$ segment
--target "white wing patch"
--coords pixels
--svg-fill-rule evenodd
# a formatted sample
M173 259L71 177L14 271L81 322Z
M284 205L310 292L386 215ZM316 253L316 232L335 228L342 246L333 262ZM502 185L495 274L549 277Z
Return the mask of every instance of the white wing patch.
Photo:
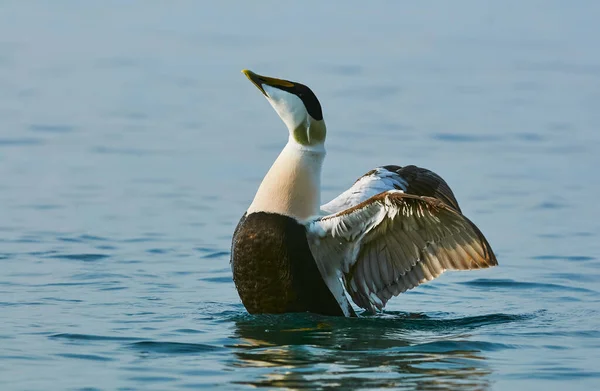
M324 215L329 214L337 213L357 205L380 193L394 189L406 191L407 187L407 182L400 176L396 173L388 170L382 167L378 167L357 180L352 186L337 197L326 204L321 206L321 210Z

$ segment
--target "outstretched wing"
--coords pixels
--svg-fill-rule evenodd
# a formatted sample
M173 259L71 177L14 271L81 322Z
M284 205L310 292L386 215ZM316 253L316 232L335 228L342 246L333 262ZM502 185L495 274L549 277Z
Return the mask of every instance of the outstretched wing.
M497 261L489 244L479 229L456 209L437 198L407 194L401 191L391 190L377 195L347 210L308 222L306 228L309 245L324 279L332 279L342 275L347 290L356 304L371 311L382 309L390 298L438 276L446 270L465 270L483 268L497 265Z
M430 170L412 165L403 167L391 165L374 168L358 179L350 188L328 203L320 207L323 214L337 213L355 206L380 193L391 190L400 190L408 194L433 197L438 199L460 212L460 208L452 191L446 182L438 175Z

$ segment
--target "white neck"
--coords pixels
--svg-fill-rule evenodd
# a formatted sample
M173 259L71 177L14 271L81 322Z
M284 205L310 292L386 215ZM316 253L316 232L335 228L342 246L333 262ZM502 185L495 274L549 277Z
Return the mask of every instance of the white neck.
M293 217L299 220L304 220L319 213L320 203L320 181L322 164L325 156L325 150L323 145L313 146L301 146L291 136L290 139L264 178L247 213L260 212L267 212L276 213Z

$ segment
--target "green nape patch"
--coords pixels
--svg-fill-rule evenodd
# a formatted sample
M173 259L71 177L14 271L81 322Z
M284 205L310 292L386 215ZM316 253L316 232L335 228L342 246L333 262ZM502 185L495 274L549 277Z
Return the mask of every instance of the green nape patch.
M315 145L320 144L324 142L326 137L326 131L325 127L317 126L310 127L306 128L305 126L300 126L293 130L293 137L299 144L307 146Z

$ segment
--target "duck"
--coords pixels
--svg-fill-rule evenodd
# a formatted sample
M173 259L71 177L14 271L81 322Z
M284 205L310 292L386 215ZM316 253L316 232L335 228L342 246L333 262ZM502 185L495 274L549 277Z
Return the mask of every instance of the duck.
M321 205L321 172L326 153L325 146L327 131L320 102L310 88L301 83L260 75L244 68L243 73L265 97L287 127L289 140L264 177L250 205L239 221L232 236L230 263L235 286L243 305L250 314L273 314L307 312L329 316L355 317L359 307L367 313L380 313L391 298L438 277L446 270L468 270L489 268L498 264L492 248L479 228L464 215L449 185L435 172L413 165L383 165L370 170L356 180L349 188L327 203Z

